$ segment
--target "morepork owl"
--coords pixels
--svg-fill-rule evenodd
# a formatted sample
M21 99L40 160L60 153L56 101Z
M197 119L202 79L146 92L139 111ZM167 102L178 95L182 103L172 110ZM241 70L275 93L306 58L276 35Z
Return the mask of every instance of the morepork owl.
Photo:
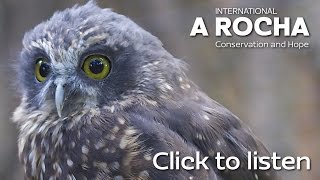
M117 179L167 179L254 180L275 179L274 171L263 171L247 170L247 151L258 151L259 155L269 155L265 148L240 121L235 115L202 92L187 76L186 65L183 61L174 57L162 47L162 43L155 37L124 16L113 12L109 9L102 9L91 1L86 4L55 13L52 18L40 24L24 35L23 46L17 68L19 90L21 94L21 103L14 113L13 119L18 125L20 132L18 143L20 159L23 165L26 179ZM198 170L159 170L154 166L153 158L158 152L180 152L179 157L190 156L195 157L198 151L202 157L208 156L207 164L209 170L202 168ZM214 158L218 151L225 157L237 156L243 164L238 170L218 170ZM170 159L164 156L158 159L158 165L165 166L170 164Z

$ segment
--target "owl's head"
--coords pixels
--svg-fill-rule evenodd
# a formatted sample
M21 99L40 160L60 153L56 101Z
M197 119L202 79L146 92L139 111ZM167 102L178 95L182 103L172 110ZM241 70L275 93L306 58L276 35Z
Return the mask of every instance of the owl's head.
M157 101L155 98L167 96L183 73L183 63L173 57L162 47L162 43L155 37L124 16L113 12L109 9L101 9L92 1L82 6L76 6L54 14L52 18L40 24L30 31L26 33L23 42L23 48L18 63L18 81L25 105L34 110L48 111L44 108L52 107L59 116L67 116L71 111L84 106L97 107L113 105L113 103L137 101L144 98Z

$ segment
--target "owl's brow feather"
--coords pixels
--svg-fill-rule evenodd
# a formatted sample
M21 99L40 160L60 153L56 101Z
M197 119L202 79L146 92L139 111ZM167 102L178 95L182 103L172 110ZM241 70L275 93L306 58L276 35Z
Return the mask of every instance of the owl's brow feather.
M33 101L37 100L39 106L44 102L46 98L45 97L47 94L49 90L51 85L53 82L50 78L43 88L42 87L40 93L35 96L30 100Z

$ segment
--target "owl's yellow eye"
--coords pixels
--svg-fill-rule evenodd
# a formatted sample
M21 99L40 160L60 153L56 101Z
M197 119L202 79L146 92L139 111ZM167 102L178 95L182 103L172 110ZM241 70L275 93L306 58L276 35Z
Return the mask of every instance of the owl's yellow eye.
M82 66L82 68L86 75L91 78L96 80L100 80L106 77L109 73L111 68L109 59L107 57L100 55L91 55L86 58Z
M43 58L39 58L36 63L35 68L35 73L36 79L40 82L46 81L47 77L51 71L51 69L50 64L46 61L47 60Z

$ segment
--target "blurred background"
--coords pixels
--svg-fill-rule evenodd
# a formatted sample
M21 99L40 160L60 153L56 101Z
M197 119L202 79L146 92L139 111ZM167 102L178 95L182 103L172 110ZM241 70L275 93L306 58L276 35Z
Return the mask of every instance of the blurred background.
M312 171L280 171L283 180L320 180L320 53L320 34L318 30L320 26L319 14L320 1L316 0L271 0L267 1L257 0L203 0L199 1L183 0L137 0L133 1L113 0L102 0L98 3L103 7L109 7L120 13L128 16L148 31L160 38L166 47L173 55L186 61L190 64L190 75L201 88L212 97L227 107L249 125L256 135L263 141L270 151L276 152L282 156L310 156L312 163ZM18 162L16 141L18 132L16 126L12 123L10 118L19 101L13 85L15 81L13 72L10 68L21 48L21 42L24 32L50 17L53 12L70 7L77 3L84 4L84 0L71 0L67 1L57 0L46 1L38 0L0 0L0 120L0 179L5 180L23 179L21 168ZM289 49L219 49L214 46L215 41L214 12L214 7L268 7L275 8L280 16L288 16L294 18L300 15L306 19L311 36L307 38L291 38L293 41L311 42L311 47L305 50ZM196 16L204 17L210 36L205 38L200 36L194 37L188 37ZM272 37L264 38L253 36L245 37L245 41L270 41L281 42L290 38L276 38ZM241 41L241 39L227 39L231 41Z

